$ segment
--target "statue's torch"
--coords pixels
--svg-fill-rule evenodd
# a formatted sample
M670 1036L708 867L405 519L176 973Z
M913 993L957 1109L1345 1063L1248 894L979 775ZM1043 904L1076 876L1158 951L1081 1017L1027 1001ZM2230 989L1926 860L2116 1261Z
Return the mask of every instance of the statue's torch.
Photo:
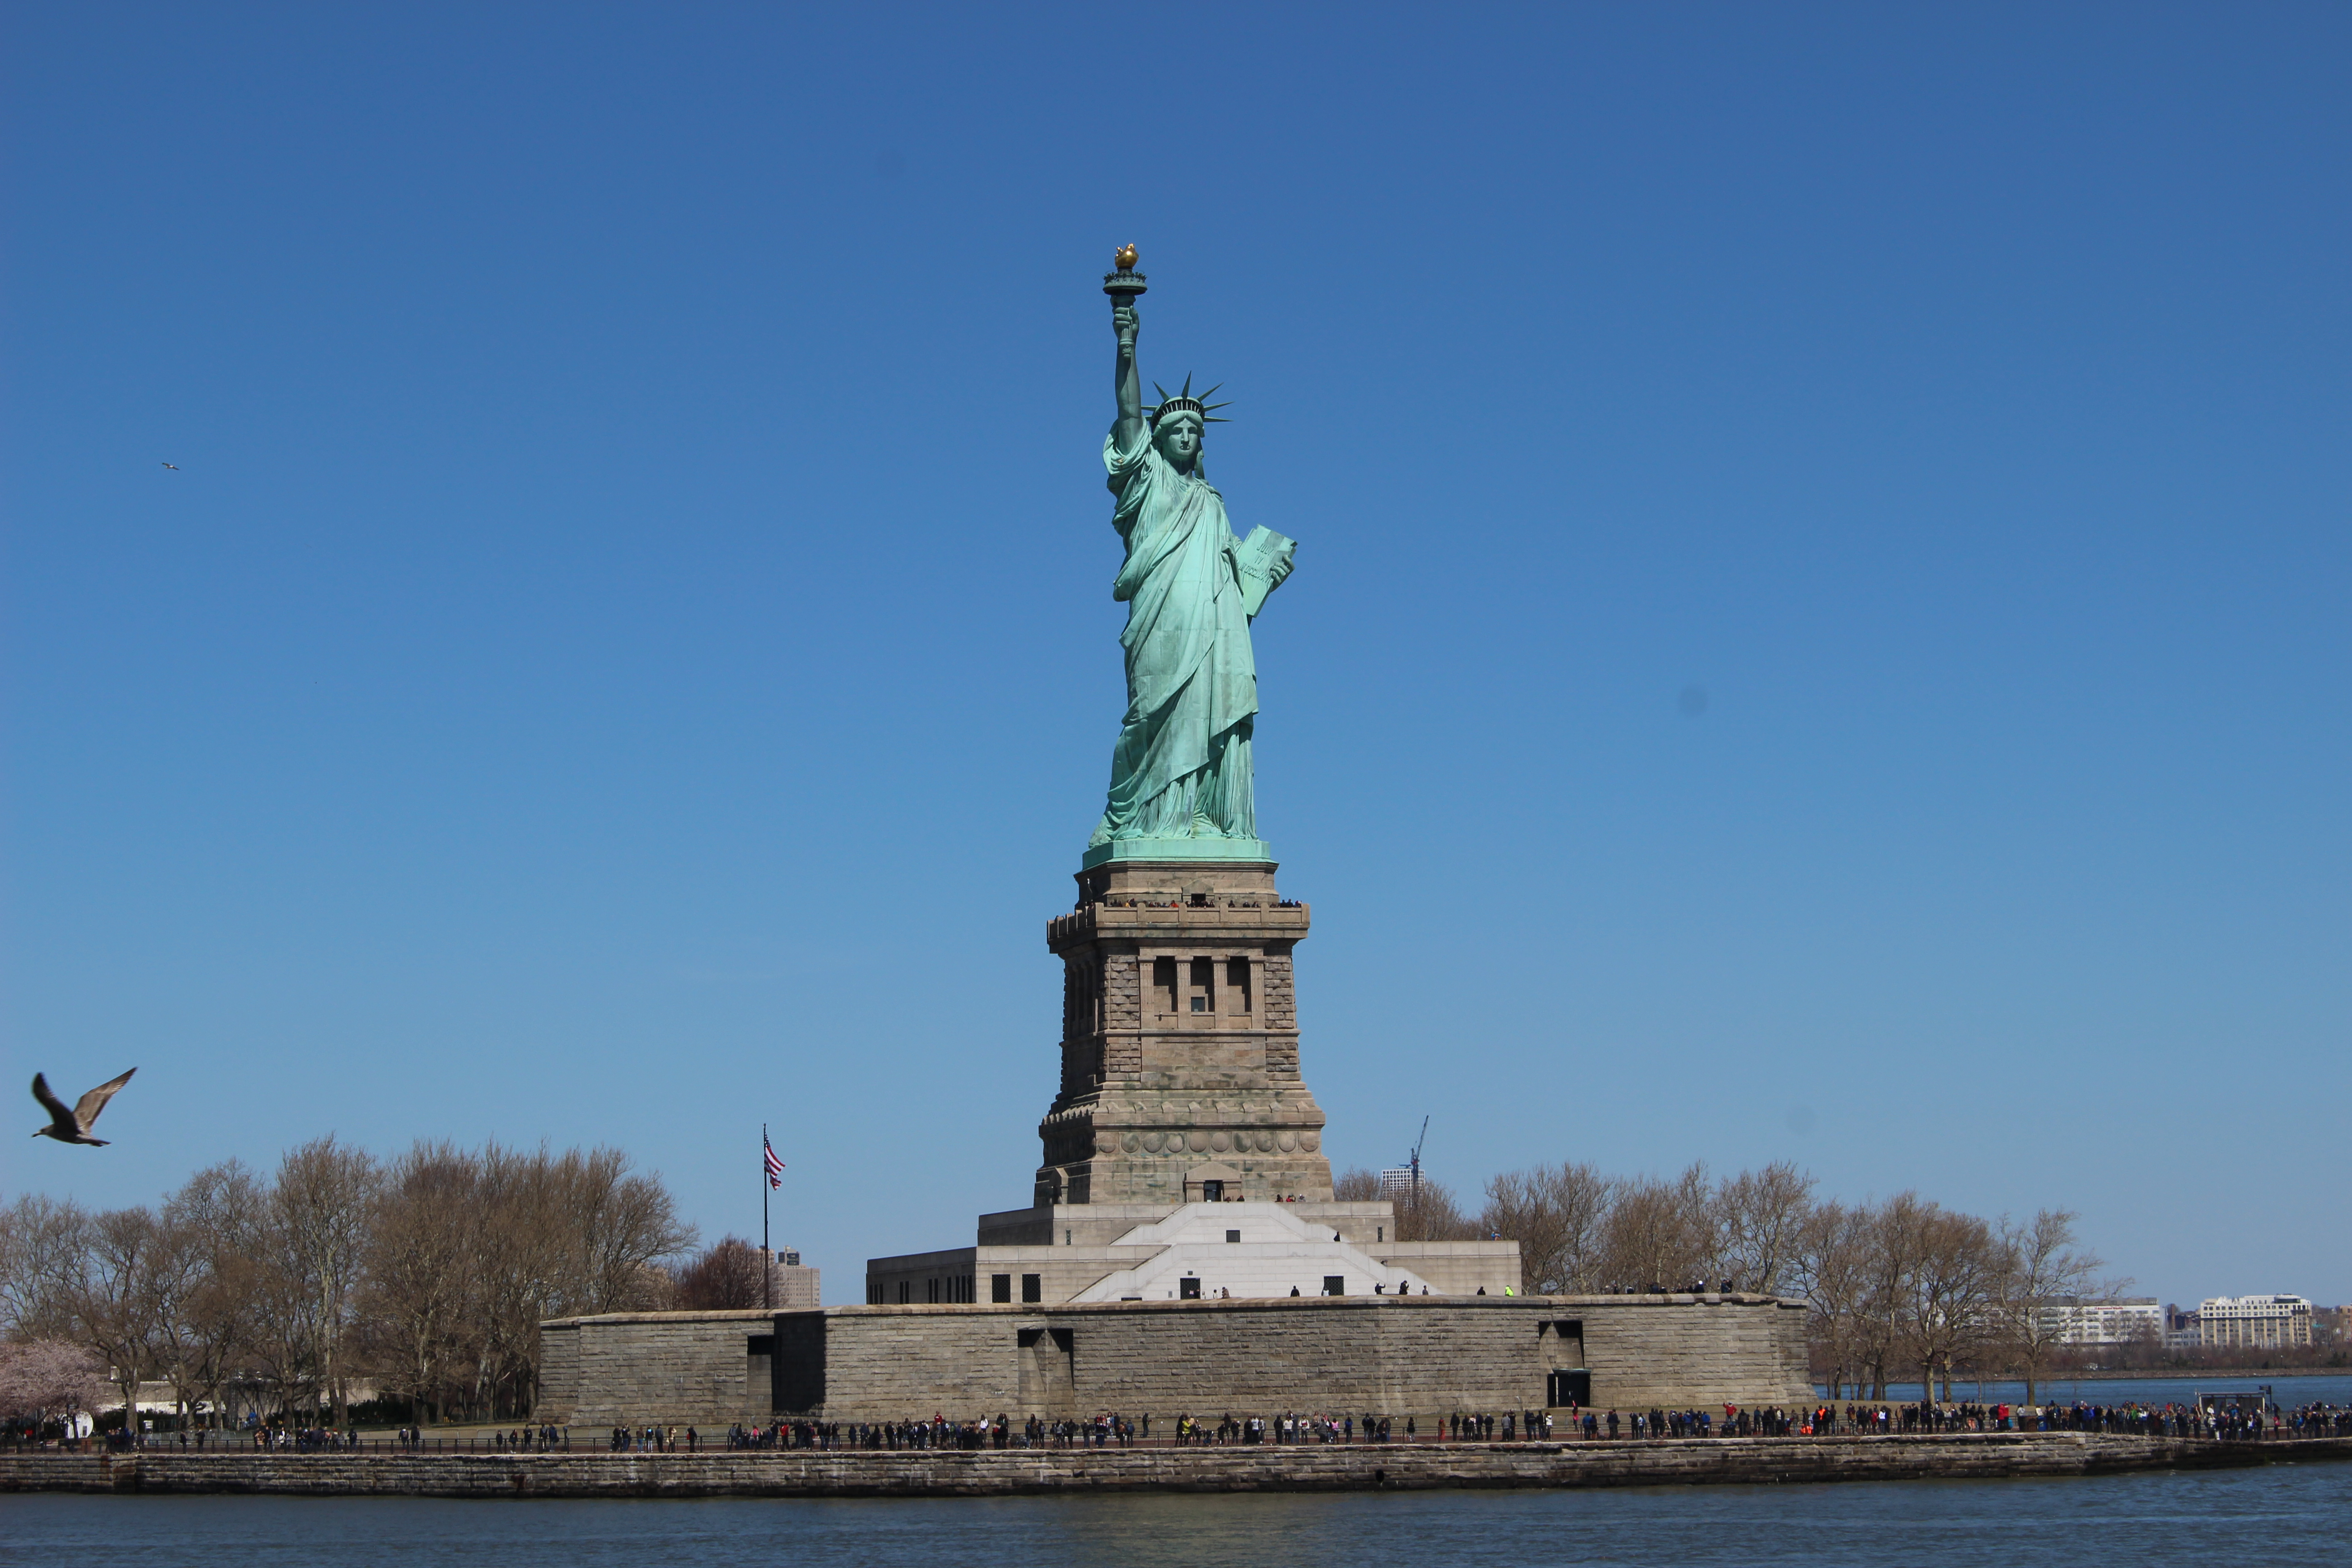
M1104 276L1103 291L1111 298L1114 310L1124 304L1131 304L1135 298L1147 291L1146 277L1133 269L1139 258L1133 244L1126 244L1117 251L1114 258L1116 270Z

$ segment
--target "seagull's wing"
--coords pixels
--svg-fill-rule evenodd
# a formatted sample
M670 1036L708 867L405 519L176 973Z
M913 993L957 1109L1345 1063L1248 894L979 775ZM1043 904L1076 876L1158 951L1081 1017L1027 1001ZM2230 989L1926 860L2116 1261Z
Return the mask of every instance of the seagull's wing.
M85 1132L95 1121L110 1099L126 1084L137 1069L135 1068L86 1093L73 1109L72 1117Z
M53 1094L47 1084L45 1075L37 1072L32 1084L32 1094L50 1115L54 1127L67 1132L78 1131L73 1111Z

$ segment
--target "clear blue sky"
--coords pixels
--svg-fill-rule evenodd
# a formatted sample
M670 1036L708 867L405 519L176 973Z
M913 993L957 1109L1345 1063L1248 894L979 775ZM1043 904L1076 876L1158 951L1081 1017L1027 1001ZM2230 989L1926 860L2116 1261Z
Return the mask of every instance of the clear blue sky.
M1100 437L1111 414L1108 252L1142 247L1146 376L1223 381L1234 402L1208 454L1234 520L1298 538L1298 568L1258 623L1260 823L1317 925L1300 957L1305 1060L1339 1164L1396 1162L1427 1113L1432 1171L1472 1191L1493 1171L1570 1156L1623 1172L1797 1159L1841 1196L1921 1192L1985 1214L2068 1205L2114 1266L2168 1300L2267 1289L2352 1300L2341 1156L2352 1126L2352 546L2347 545L2352 20L2341 6L813 8L15 5L5 19L4 1049L73 1091L135 1062L102 1152L0 1138L0 1187L129 1203L232 1152L259 1164L325 1131L389 1152L417 1136L618 1143L673 1182L705 1234L757 1233L759 1122L791 1162L777 1227L854 1300L866 1256L969 1242L974 1213L1024 1204L1055 1074L1060 978L1042 942L1097 811L1122 691Z

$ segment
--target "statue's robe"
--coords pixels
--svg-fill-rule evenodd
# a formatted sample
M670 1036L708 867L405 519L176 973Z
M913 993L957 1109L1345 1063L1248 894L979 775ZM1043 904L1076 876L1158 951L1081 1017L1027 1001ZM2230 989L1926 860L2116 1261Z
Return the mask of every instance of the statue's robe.
M1104 445L1108 486L1118 499L1113 522L1127 549L1112 595L1130 607L1122 640L1129 701L1115 749L1107 810L1091 840L1199 837L1255 838L1250 742L1258 697L1249 625L1266 596L1289 573L1295 544L1262 528L1242 542L1233 534L1220 493L1198 475L1180 475L1152 445L1148 428L1132 449L1120 451L1114 434Z

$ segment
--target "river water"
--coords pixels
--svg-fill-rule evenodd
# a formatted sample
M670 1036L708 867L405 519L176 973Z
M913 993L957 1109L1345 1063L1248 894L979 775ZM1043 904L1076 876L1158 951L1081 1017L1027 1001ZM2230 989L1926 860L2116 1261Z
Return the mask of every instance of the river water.
M2100 1405L2193 1404L2199 1393L2249 1393L2267 1384L2273 1401L2285 1409L2320 1403L2340 1407L2352 1405L2352 1375L2290 1375L2255 1372L2212 1373L2186 1378L2044 1379L2035 1386L2036 1399L2047 1404ZM1984 1404L2023 1404L2025 1393L2023 1383L1989 1380L1981 1384L1961 1379L1951 1385L1954 1399ZM1920 1384L1890 1384L1886 1404L1901 1405L1918 1401ZM1850 1395L1843 1403L1864 1403Z
M685 1563L921 1564L922 1568L1180 1565L1392 1563L1804 1563L1810 1568L1939 1561L2073 1568L2108 1556L2158 1563L2340 1562L2352 1533L2352 1463L2315 1463L2222 1472L2155 1473L2080 1479L1528 1491L849 1500L754 1500L574 1501L21 1495L0 1498L0 1564L100 1561L259 1568L444 1563L499 1568L638 1568Z

